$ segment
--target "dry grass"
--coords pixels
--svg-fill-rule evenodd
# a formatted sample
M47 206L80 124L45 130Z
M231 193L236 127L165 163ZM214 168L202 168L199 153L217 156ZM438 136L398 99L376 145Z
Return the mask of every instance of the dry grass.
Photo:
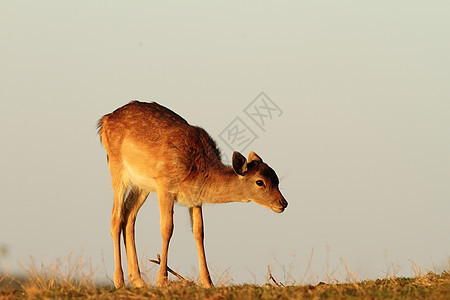
M210 289L204 289L190 281L175 281L165 288L160 288L149 286L139 289L129 287L115 290L112 284L101 285L95 282L94 278L98 269L92 267L91 261L70 255L65 258L54 262L46 262L37 264L32 259L28 265L23 267L27 273L26 277L19 279L6 275L0 276L0 299L67 299L71 298L88 299L139 299L143 298L156 299L300 299L450 299L450 275L448 271L441 274L429 273L423 274L419 267L411 261L414 278L401 278L390 276L384 279L357 282L347 264L342 261L345 270L344 283L338 283L333 273L328 275L328 283L321 282L316 285L300 285L294 284L285 286L272 275L269 267L266 285L236 285L222 286Z
M156 299L278 299L449 299L450 293L450 274L445 273L440 275L430 274L415 278L398 278L370 281L348 284L321 284L314 286L291 286L279 287L275 285L240 285L205 289L195 285L176 282L165 288L157 288L150 286L141 289L125 288L116 291L111 287L106 287L87 285L85 286L79 283L70 283L65 281L55 285L52 280L43 287L40 279L37 285L26 283L23 290L3 288L0 292L0 298L5 299L26 299L30 298L49 299L66 299L70 298L95 299L139 299L143 298Z

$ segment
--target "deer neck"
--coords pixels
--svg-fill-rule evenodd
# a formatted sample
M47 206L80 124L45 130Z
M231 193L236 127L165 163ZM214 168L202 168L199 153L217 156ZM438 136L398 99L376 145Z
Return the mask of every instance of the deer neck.
M224 166L222 167L211 171L205 179L204 177L204 183L202 187L201 195L201 199L203 203L218 203L241 202L248 202L243 193L241 181L235 173L231 167Z

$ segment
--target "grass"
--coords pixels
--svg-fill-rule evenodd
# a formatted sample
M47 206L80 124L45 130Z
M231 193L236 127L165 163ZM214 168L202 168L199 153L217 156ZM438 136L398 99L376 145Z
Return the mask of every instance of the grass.
M0 295L1 299L25 299L29 298L50 299L66 299L70 298L95 299L139 299L143 298L154 299L209 299L213 300L226 299L450 299L450 273L444 273L440 275L430 274L414 278L396 278L361 282L349 284L325 284L301 286L292 286L280 287L268 284L263 286L251 285L240 285L205 289L196 285L176 282L165 288L148 287L140 289L126 288L116 290L111 287L99 286L65 282L61 283L48 282L45 288L40 282L36 283L25 283L22 290L5 288L1 288Z
M210 289L203 288L190 281L173 281L167 288L158 288L150 285L145 288L139 289L128 287L117 290L110 284L99 284L93 279L96 271L89 260L84 260L80 257L74 258L70 255L65 258L52 263L46 262L38 265L33 261L25 268L28 275L20 279L5 274L0 276L0 299L69 299L73 298L84 299L206 299L214 300L229 299L450 299L450 272L446 271L439 274L432 273L422 274L418 267L414 278L404 278L394 277L382 279L358 282L352 279L344 283L338 283L334 278L329 284L321 282L316 285L294 285L284 286L273 277L269 270L268 283L264 285L241 285L221 286Z

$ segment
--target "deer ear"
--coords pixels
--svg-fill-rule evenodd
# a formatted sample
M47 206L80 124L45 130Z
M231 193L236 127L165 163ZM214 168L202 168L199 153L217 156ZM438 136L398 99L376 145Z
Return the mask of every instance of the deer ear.
M248 163L253 162L251 161L256 161L263 162L262 158L255 153L256 152L250 151L248 157Z
M236 151L233 153L232 160L232 164L234 172L238 175L243 176L247 171L247 161L245 157L240 153Z

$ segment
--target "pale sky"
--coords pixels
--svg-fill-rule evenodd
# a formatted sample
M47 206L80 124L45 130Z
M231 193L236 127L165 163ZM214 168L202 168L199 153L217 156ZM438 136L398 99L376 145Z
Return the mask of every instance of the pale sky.
M265 283L268 264L279 281L318 282L332 272L339 281L345 278L344 260L359 280L383 277L394 269L397 275L412 276L410 259L424 270L447 268L450 252L450 25L450 3L446 1L289 1L282 2L202 1L157 2L153 1L5 1L0 2L0 29L1 169L0 244L9 248L9 256L0 260L0 271L21 272L19 262L26 265L31 257L38 262L53 261L71 254L92 260L99 279L112 278L114 264L110 224L112 192L105 154L96 133L96 122L102 116L132 100L155 101L172 109L193 124L204 127L218 143L228 160L232 152L219 136L238 117L258 138L242 151L245 156L253 149L282 177L281 190L290 205L282 215L254 204L207 205L204 209L206 253L214 283ZM198 274L197 257L186 208L178 206L175 211L175 230L169 250L169 265L185 276L194 277ZM141 209L136 224L138 254L150 283L157 269L146 261L160 252L161 243L157 202L154 194ZM263 91L280 109L261 129L244 111Z

